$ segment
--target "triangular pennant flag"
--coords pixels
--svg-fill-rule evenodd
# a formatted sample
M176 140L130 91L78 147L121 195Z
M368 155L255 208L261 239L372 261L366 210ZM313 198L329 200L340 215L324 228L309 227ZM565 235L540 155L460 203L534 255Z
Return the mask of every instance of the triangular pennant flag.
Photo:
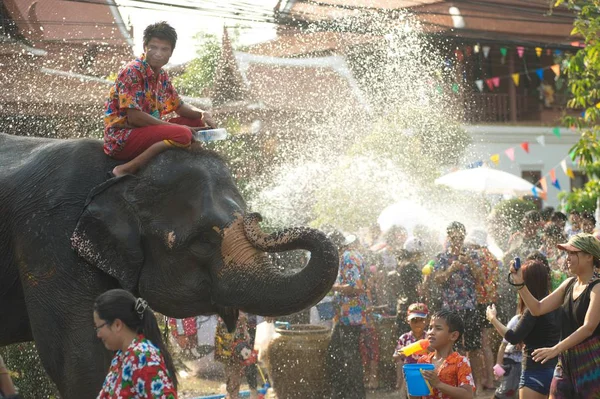
M557 77L560 76L560 66L559 64L555 64L550 67L553 72L554 72Z
M560 128L558 127L554 127L552 130L552 132L555 136L559 138L561 137Z
M536 137L536 141L542 146L544 146L546 145L545 140L545 136L543 135L541 135Z
M555 50L554 52L555 56L559 56L562 55L562 51L560 50Z
M473 49L475 54L479 53L480 49L480 45L479 44L475 44Z
M464 57L464 55L462 51L460 50L455 50L455 55L458 61L461 62L463 61Z
M566 175L570 178L573 179L575 178L575 176L572 169L567 167Z
M554 168L552 168L549 172L550 177L552 182L554 182L556 179L556 173Z
M557 179L553 181L552 184L555 188L556 187L560 192L561 188L559 181Z
M452 90L454 93L458 93L459 91L459 85L457 83L453 83L452 86Z
M477 87L481 93L483 90L483 80L476 80L475 82Z
M547 200L547 192L542 192L541 191L540 196L544 201Z
M538 68L537 70L536 68L536 73L540 80L543 81L544 77L544 72L543 68Z
M500 78L498 77L493 77L492 80L494 87L499 87L500 85Z
M516 47L519 58L522 58L524 54L524 47L522 46L518 46Z
M523 150L527 153L529 153L529 143L527 142L522 142L520 145Z
M546 49L546 55L548 56L552 55L552 50L550 49Z
M534 198L538 198L538 191L536 187L534 186L533 185L531 190L533 194Z
M490 158L491 161L497 166L499 163L500 159L500 155L498 154L493 154Z
M544 192L546 192L548 191L548 187L546 178L544 177L542 177L539 182L540 182L541 187Z
M486 79L486 83L490 91L493 91L494 86L492 78L488 78L490 79Z
M535 49L537 57L540 57L542 53L542 48L540 47L536 47Z
M467 46L465 50L466 56L470 57L472 54L472 48L471 46Z
M575 150L574 150L570 152L569 155L572 162L574 162L577 155L576 156Z
M508 51L506 47L501 47L500 50L502 56L505 57L507 55L507 51Z
M483 46L482 48L485 59L486 58L488 57L490 51L490 47L488 46Z
M520 74L518 73L514 73L513 75L512 73L512 78L514 82L515 85L518 86L519 86Z
M565 174L567 174L567 167L566 160L563 159L560 163L562 169Z
M505 150L505 153L510 160L513 161L515 160L514 149L512 147Z

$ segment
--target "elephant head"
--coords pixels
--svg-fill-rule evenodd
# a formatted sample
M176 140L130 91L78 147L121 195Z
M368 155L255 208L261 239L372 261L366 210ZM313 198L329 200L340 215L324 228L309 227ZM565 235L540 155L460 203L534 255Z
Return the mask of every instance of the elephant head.
M172 317L182 318L200 314L220 313L230 327L235 323L238 309L265 316L278 316L294 313L315 304L330 290L338 272L338 255L332 243L318 229L292 228L271 234L264 234L258 225L261 220L259 214L247 214L245 203L234 183L224 160L214 152L170 150L161 154L136 176L130 175L108 181L91 192L71 239L75 251L89 263L113 277L125 288L144 297L153 309ZM297 274L286 274L273 265L267 253L303 249L311 252L309 263Z

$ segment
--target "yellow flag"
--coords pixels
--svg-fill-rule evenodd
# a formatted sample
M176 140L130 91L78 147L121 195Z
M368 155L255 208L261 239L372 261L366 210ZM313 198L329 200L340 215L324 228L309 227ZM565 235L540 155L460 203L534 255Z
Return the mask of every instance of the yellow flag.
M518 73L514 73L513 75L512 73L512 78L514 82L515 85L518 86L519 86L519 84L520 74Z
M500 156L499 154L493 154L490 158L491 161L496 165L498 165L499 164Z
M537 47L535 48L536 54L539 58L540 57L542 53L542 49L543 50L541 47Z
M560 66L559 64L555 64L550 67L553 72L554 72L557 77L560 76Z
M566 173L569 178L574 179L575 177L573 172L571 168L567 168L567 169Z

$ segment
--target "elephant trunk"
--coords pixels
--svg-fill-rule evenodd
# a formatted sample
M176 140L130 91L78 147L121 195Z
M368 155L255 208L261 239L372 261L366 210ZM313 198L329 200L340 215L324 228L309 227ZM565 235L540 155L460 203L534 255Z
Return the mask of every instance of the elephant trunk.
M257 213L237 217L234 222L222 231L223 240L221 249L223 261L222 267L217 271L213 299L219 305L237 308L250 313L266 316L277 316L288 315L305 309L317 303L329 292L337 277L339 261L337 251L329 239L320 231L307 228L293 228L268 235L262 232L258 224L262 218ZM281 252L291 250L309 250L311 254L309 262L302 270L295 274L284 273L273 264L266 252Z

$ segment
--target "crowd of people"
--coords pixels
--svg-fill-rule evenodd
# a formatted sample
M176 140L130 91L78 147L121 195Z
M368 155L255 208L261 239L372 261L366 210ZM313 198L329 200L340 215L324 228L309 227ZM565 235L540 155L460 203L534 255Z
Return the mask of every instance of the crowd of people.
M588 358L600 358L596 344L599 316L592 315L596 307L595 286L598 280L595 267L600 265L600 243L594 235L595 220L592 214L572 212L568 215L545 211L529 211L522 218L519 229L510 238L504 255L500 260L490 252L486 231L477 230L467 233L464 224L453 222L447 226L445 239L438 242L432 232L423 227L416 227L410 237L404 228L396 226L382 236L375 226L363 240L334 231L330 236L340 252L340 274L333 288L336 313L329 354L329 368L334 398L364 398L366 389L375 387L369 360L380 356L377 346L377 312L395 313L397 317L398 345L393 357L398 363L396 387L401 398L408 395L402 372L402 365L423 362L436 364L436 372L422 371L433 389L432 398L458 398L478 396L487 390L497 398L530 398L561 397L586 398L600 396L600 376ZM428 339L431 344L428 351L405 357L400 349L421 339ZM515 269L515 257L522 261L522 267ZM504 339L494 340L494 330Z

